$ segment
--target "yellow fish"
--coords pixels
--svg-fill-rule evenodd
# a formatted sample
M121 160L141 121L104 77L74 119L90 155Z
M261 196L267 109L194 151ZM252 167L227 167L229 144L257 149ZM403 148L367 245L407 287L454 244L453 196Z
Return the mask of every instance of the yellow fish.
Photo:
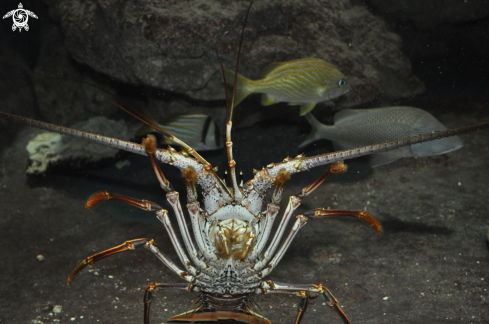
M318 102L334 99L350 91L351 87L343 74L333 65L321 59L315 58L304 58L285 62L278 62L270 64L262 70L261 75L262 79L254 81L238 75L236 90L235 106L239 104L242 100L252 93L262 93L261 105L266 106L281 102L287 102L291 105L300 105L300 115L303 116L313 109ZM235 73L230 70L225 70L227 81L232 84L234 80Z

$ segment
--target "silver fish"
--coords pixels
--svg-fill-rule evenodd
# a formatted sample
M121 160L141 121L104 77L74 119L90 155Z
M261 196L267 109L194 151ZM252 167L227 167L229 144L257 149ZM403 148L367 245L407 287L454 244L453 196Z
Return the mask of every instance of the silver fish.
M177 115L171 118L167 121L165 123L159 124L148 111L144 110L143 113L147 118L170 133L176 136L197 151L207 151L221 149L225 144L217 126L212 118L205 114L199 113L193 113ZM143 136L149 133L156 132L154 129L147 125L143 125L138 131L136 135L139 136ZM162 136L161 144L176 144Z
M332 64L317 58L305 58L284 62L278 62L270 64L262 70L261 75L262 79L254 81L238 75L236 90L235 105L237 105L251 93L263 93L261 104L266 106L281 102L287 102L291 105L300 105L300 115L303 116L313 109L318 102L334 99L350 91L351 87L343 74ZM230 70L225 70L227 82L233 83L235 72Z
M379 143L436 131L448 129L429 113L419 108L398 106L394 107L367 109L348 109L338 112L334 117L334 125L330 126L321 124L312 114L307 114L306 118L313 128L308 138L298 147L302 147L318 139L326 139L332 141L336 150L343 150L371 144ZM400 158L407 157L424 157L449 153L459 149L464 145L458 136L454 136L413 145L383 153L374 155L369 162L374 167L390 163Z

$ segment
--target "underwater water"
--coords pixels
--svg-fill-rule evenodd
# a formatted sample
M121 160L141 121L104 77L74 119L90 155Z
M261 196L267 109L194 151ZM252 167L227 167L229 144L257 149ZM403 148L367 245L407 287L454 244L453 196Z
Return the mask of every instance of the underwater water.
M333 293L352 323L489 323L489 250L488 246L489 210L489 130L482 130L461 136L465 146L458 151L433 157L404 159L373 169L369 167L365 158L347 161L348 171L329 179L303 202L295 214L320 207L351 210L365 210L381 222L384 232L378 234L361 221L353 219L310 219L297 235L279 265L267 278L278 282L321 283ZM27 176L28 155L25 146L40 130L0 120L0 323L143 323L143 291L150 282L184 282L144 249L119 254L99 262L84 271L67 287L66 280L71 271L86 257L129 240L143 237L155 240L158 246L175 261L179 259L163 227L154 215L116 202L107 202L87 211L84 205L90 194L104 190L153 201L170 209L147 158L130 153L117 155L116 161L125 161L126 166L119 169L113 161L77 168L64 164L42 176ZM58 12L44 3L23 2L24 8L32 10L39 18L29 18L29 31L11 31L11 20L4 19L1 26L2 66L0 89L2 104L0 110L69 126L80 119L100 115L131 122L131 118L111 107L102 91L79 85L70 88L67 80L47 80L34 83L42 85L31 92L20 86L45 77L64 77L95 81L138 108L149 108L165 117L166 106L173 114L180 109L196 109L212 116L223 131L225 115L224 98L200 93L196 90L145 85L144 76L137 75L129 82L130 77L111 74L110 58L94 68L83 62L73 43L88 40L75 37L68 31L61 32ZM345 107L366 108L398 105L419 107L429 112L449 128L489 121L489 108L487 46L479 40L487 39L488 14L466 22L448 18L438 26L418 27L412 17L389 16L371 2L364 4L353 2L352 7L365 7L385 23L387 30L399 34L403 42L400 49L413 73L427 88L423 93L370 98L357 91L347 95L333 107L319 103L312 112L324 123L331 123L336 112ZM326 141L319 141L299 151L297 147L309 134L310 126L299 114L299 107L284 103L262 107L259 95L251 95L235 109L233 135L234 158L246 181L253 177L253 170L301 153L311 156L331 151L332 145ZM151 323L167 323L167 318L187 310L198 294L176 291L157 291L152 303ZM300 299L294 296L263 295L257 297L258 312L274 323L293 323ZM283 213L289 196L297 194L321 175L328 167L319 167L308 172L294 174L285 187L279 218ZM311 299L302 323L341 323L340 319L320 297ZM180 170L165 165L163 171L185 202L185 188ZM255 27L267 10L262 2L250 14L252 35L274 35L268 29ZM201 153L223 176L227 163L226 150ZM250 66L256 55L253 46L273 46L245 40L242 65L245 72L254 73ZM282 60L315 54L301 48L276 54ZM137 53L139 42L129 38L105 39L106 43L127 41ZM236 46L241 20L232 23L234 35L229 42ZM216 63L215 84L222 86L217 60L209 54L208 59ZM0 5L3 13L18 7L16 1ZM224 52L224 63L233 62L234 53ZM237 10L241 19L247 3L242 2ZM168 54L162 44L161 51L176 60L178 51ZM220 34L211 34L208 42L212 45ZM362 88L360 77L351 87ZM353 97L358 96L363 102L355 106ZM189 35L182 32L173 37L183 39ZM389 87L387 78L378 87ZM288 25L285 19L276 28ZM183 64L180 73L187 73ZM79 96L87 92L88 99Z

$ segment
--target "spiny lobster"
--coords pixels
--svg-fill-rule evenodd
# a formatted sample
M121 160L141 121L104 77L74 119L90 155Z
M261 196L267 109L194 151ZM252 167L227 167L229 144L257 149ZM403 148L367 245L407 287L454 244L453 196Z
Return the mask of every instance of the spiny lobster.
M173 149L156 149L154 137L150 136L144 139L142 145L38 121L0 112L1 118L63 134L81 138L104 145L148 156L160 184L163 189L175 215L183 241L182 245L166 211L156 203L104 191L91 196L86 204L87 209L105 200L120 201L147 211L153 211L164 226L172 242L182 265L178 265L157 247L154 240L142 238L127 241L120 245L88 257L77 266L68 277L68 284L87 266L111 255L142 247L149 250L170 269L183 279L185 283L150 283L144 293L144 322L148 323L153 291L161 289L187 290L201 293L191 310L170 318L169 321L199 322L203 321L234 320L248 323L265 324L271 322L252 310L254 296L262 294L292 294L301 298L295 323L300 323L307 308L310 294L321 294L329 306L337 313L344 323L351 323L334 296L327 288L319 284L282 283L264 279L277 266L300 228L304 226L309 218L344 216L362 219L380 233L382 228L377 220L365 211L342 210L319 208L297 215L288 236L281 242L287 226L294 217L294 213L304 199L308 196L331 175L346 171L345 160L468 132L489 127L488 122L472 126L431 133L385 143L310 157L298 156L279 163L271 163L258 172L247 182L239 181L236 175L231 136L233 108L232 102L227 111L226 143L231 187L227 186L208 162L189 146L153 123L137 112L129 112L184 148L186 152L178 152ZM312 169L327 164L332 164L328 171L300 192L290 197L275 234L271 235L271 229L280 210L279 205L285 185L292 174ZM187 190L187 209L190 215L193 237L187 225L178 195L161 170L158 162L169 164L181 170ZM275 186L267 207L263 210L266 192ZM202 206L198 201L197 185L201 187L203 197ZM271 242L266 245L272 235Z

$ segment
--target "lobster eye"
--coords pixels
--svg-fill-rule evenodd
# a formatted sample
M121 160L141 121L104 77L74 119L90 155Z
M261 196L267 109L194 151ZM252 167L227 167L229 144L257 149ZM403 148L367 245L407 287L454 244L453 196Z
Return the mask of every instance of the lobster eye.
M342 87L346 84L346 80L345 79L341 79L338 83L339 86Z

